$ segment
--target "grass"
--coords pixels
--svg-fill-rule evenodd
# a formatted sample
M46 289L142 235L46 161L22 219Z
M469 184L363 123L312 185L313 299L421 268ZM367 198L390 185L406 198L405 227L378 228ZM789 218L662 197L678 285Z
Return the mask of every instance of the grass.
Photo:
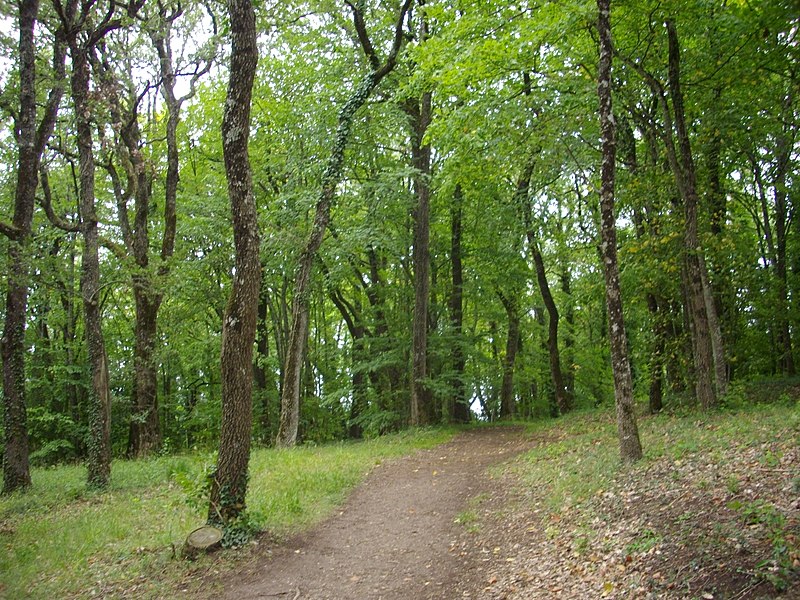
M537 423L530 426L531 435L544 435L550 442L538 446L523 457L514 469L526 485L537 489L546 500L546 509L555 512L581 505L594 495L606 490L617 473L626 468L644 470L656 460L666 457L678 462L691 455L704 452L711 456L732 444L741 447L756 446L774 441L777 436L794 436L800 444L800 410L792 401L773 404L744 405L710 412L684 411L640 418L639 429L645 456L643 461L629 467L620 464L613 410L578 411L554 422ZM775 465L777 457L767 450L761 461L766 465Z
M136 597L141 598L171 597L171 590L199 566L175 559L175 552L191 529L204 523L207 504L202 489L207 470L214 464L212 454L161 457L142 461L117 461L113 464L110 490L101 494L85 489L85 469L76 465L34 470L32 490L0 498L0 598ZM282 451L259 449L251 457L248 508L253 524L280 536L307 527L328 515L380 461L444 443L453 435L451 430L418 430L360 443L347 443ZM204 559L223 570L226 558L217 556Z

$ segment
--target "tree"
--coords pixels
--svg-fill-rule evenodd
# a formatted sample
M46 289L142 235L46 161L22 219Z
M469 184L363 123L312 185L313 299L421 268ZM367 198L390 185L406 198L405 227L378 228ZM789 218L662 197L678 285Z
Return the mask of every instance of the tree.
M610 0L597 0L598 12L599 53L598 88L602 155L600 201L601 215L601 254L605 277L605 287L615 393L618 434L621 458L626 462L633 462L642 458L642 450L639 438L634 407L632 380L627 350L627 337L624 323L617 254L617 241L614 208L614 193L616 158L616 128L612 105L612 81L611 72L613 51L610 16Z
M121 59L104 49L101 60L95 60L95 69L105 83L106 97L110 107L112 129L117 135L114 154L125 175L124 186L113 156L109 156L105 165L111 177L116 198L118 223L122 233L122 244L113 247L118 259L134 263L131 281L135 306L134 345L134 374L128 455L142 458L158 450L162 442L158 412L158 391L156 353L158 317L165 293L163 282L170 270L170 260L174 254L176 231L176 211L179 174L177 131L182 105L195 95L198 81L211 68L212 60L198 57L187 66L175 65L172 46L173 23L184 13L182 7L169 14L161 7L158 15L143 19L147 33L156 51L158 62L158 84L167 112L166 128L167 158L162 231L158 256L152 257L151 211L154 206L153 185L156 174L144 153L147 140L143 140L141 107L142 101L151 84L140 94L134 87L133 73L126 73L128 90L116 70ZM179 75L188 78L188 91L181 96L176 95L175 87ZM120 52L130 55L135 49L126 45ZM134 205L131 221L129 207L131 199ZM122 88L126 92L124 99L118 90Z
M111 462L109 370L105 343L103 338L100 289L99 236L95 191L95 161L93 144L91 90L91 63L99 43L112 31L120 27L122 23L115 9L106 12L94 26L95 1L80 3L76 0L54 0L54 7L61 21L72 62L70 82L74 112L76 136L79 159L79 174L81 231L84 242L82 258L81 288L87 344L92 378L90 420L90 437L88 459L88 482L91 487L105 488L109 483ZM126 8L128 16L134 16L141 6L132 1Z
M223 320L221 361L222 377L222 419L218 459L213 476L208 517L210 522L228 525L245 510L252 421L252 367L261 276L258 223L248 148L252 92L258 58L255 13L250 0L231 0L228 6L231 32L231 51L228 89L222 125L222 143L231 209L235 249L235 268L230 296Z
M415 170L414 183L416 202L413 211L413 253L412 258L414 278L414 308L412 324L412 365L410 399L410 422L412 426L428 424L431 418L431 398L425 381L428 376L428 307L430 292L430 198L431 176L431 148L424 138L432 116L432 92L424 92L419 100L408 101L405 109L409 117L411 128L411 146L412 164ZM421 40L425 40L427 28L424 16L421 26Z
M284 369L284 379L281 394L281 415L276 444L281 447L291 447L296 443L299 418L301 371L304 362L308 334L309 298L312 269L315 256L321 245L330 220L330 214L344 165L345 151L356 114L376 87L394 68L404 40L403 25L412 0L404 0L395 23L391 49L382 63L380 58L367 32L362 3L348 4L352 10L353 21L361 48L369 62L371 70L360 82L340 111L333 148L327 162L316 206L312 229L301 255L296 271L294 293L292 303L290 331Z
M4 427L5 435L3 457L3 494L30 486L28 437L26 423L25 324L27 312L29 266L27 252L30 239L39 169L45 146L54 129L58 108L63 92L63 81L65 74L65 51L63 33L60 29L55 33L53 48L53 85L41 119L37 125L36 85L37 79L35 33L39 7L39 0L21 0L19 4L19 110L15 118L15 133L17 144L16 188L12 224L0 223L0 232L9 238L8 257L8 276L3 336L0 342L3 364Z
M463 191L461 184L457 184L453 194L451 209L451 246L450 253L452 286L450 296L450 319L454 341L452 349L453 388L453 408L452 419L458 423L468 423L471 419L471 413L464 380L466 363L463 334L463 304L464 286L462 256L463 204Z

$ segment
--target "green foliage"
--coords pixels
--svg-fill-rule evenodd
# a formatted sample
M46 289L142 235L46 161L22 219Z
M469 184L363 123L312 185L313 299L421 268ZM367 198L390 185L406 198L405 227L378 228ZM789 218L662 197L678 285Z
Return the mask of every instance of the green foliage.
M77 448L85 444L85 438L88 433L87 428L76 423L67 415L52 412L44 407L32 407L27 410L28 431L31 448L30 460L32 464L44 466L74 461L78 456Z

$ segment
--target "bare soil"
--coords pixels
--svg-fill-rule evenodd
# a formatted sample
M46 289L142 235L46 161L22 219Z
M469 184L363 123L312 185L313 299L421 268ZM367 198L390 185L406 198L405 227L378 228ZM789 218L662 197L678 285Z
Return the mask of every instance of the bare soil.
M582 504L557 510L547 509L543 491L521 485L518 469L499 467L535 444L548 444L550 434L531 434L518 427L479 429L462 433L448 444L378 466L338 513L309 532L279 543L265 544L239 572L222 579L223 598L333 599L338 600L416 599L550 600L616 599L717 600L800 599L800 449L796 432L785 432L768 445L722 448L714 460L699 453L677 460L662 458L641 469L621 469L610 486Z
M473 586L467 576L474 567L474 554L467 551L463 538L470 535L463 522L468 517L470 504L497 485L497 477L491 467L509 459L532 445L521 428L505 427L470 430L460 434L449 443L376 467L365 483L354 492L339 513L308 532L276 545L270 545L241 571L223 581L224 598L241 600L253 598L324 599L441 599L461 597L460 588Z

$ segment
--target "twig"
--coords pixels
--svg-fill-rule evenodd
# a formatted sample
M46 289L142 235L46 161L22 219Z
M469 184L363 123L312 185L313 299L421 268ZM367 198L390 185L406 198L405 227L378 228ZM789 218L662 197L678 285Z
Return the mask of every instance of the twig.
M742 597L746 594L762 584L765 580L758 580L753 584L743 590L737 595L732 597L731 600L737 600Z

